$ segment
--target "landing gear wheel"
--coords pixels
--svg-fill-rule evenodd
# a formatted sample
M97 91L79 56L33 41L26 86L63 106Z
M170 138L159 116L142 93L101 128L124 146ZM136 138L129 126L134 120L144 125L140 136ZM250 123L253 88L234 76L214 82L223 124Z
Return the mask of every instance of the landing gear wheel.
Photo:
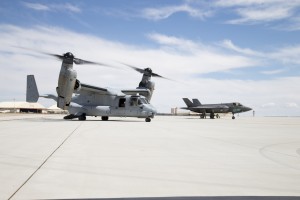
M103 116L101 117L102 121L108 121L109 117L107 116Z
M200 118L202 119L206 118L206 113L202 113L201 115L200 113Z
M147 122L151 122L151 118L145 118L146 123Z
M235 116L232 116L232 119L235 119Z
M75 115L71 114L66 116L62 119L71 119L75 118Z
M82 115L77 118L81 121L87 120L86 119L86 115L84 114Z
M214 113L211 113L210 115L210 119L214 119L215 117Z

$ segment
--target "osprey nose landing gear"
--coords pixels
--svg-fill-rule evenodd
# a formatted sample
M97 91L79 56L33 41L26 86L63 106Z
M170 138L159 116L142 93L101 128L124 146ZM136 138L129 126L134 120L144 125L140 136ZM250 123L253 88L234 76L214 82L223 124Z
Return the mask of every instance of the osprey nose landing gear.
M145 117L145 122L151 122L151 118L147 117L146 119Z

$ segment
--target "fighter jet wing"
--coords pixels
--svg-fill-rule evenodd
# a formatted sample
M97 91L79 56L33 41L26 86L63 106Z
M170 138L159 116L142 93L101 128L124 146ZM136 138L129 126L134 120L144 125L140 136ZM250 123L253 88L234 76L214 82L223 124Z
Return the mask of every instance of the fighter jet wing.
M213 112L216 113L221 112L225 112L229 110L229 107L225 105L214 105L210 104L212 105L207 104L209 105L204 105L193 107L191 107L185 108L194 112L202 113L204 112L209 113Z
M213 105L215 106L207 105L203 105L199 106L193 108L207 109L229 109L229 107L225 105Z

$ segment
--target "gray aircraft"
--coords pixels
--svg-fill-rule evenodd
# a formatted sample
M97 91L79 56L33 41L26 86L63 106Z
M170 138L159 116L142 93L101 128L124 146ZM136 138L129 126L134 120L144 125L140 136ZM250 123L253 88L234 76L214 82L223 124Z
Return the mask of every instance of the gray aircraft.
M154 89L154 82L151 81L151 77L165 78L152 72L151 68L142 69L128 65L127 66L143 74L141 81L136 89L120 89L104 88L82 83L77 79L77 73L73 68L73 63L78 65L85 64L91 64L104 65L104 64L87 61L74 57L72 53L69 52L62 55L43 53L62 60L61 68L58 80L58 85L56 88L57 95L50 94L44 95L39 95L34 76L29 74L27 77L27 83L26 102L37 102L39 97L49 98L55 100L57 103L57 107L69 111L69 115L65 116L64 119L72 119L77 118L80 120L86 120L86 116L101 116L103 121L107 121L110 116L132 117L145 118L145 122L150 122L156 113L156 109L150 104L150 102Z
M192 102L187 98L183 98L183 100L188 107L184 107L180 109L184 109L192 111L197 113L201 113L200 116L200 118L206 118L206 113L210 113L210 118L213 119L216 117L215 113L231 113L233 114L232 119L236 119L235 118L234 114L248 111L252 110L251 108L244 106L240 103L236 102L231 103L211 104L201 104L199 100L197 99L192 99L193 102Z

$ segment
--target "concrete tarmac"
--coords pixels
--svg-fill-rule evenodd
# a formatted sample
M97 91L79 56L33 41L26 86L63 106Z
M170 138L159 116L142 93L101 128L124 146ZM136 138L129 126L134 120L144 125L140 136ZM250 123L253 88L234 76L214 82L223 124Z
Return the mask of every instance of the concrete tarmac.
M245 198L249 196L287 196L300 197L300 118L276 117L239 117L235 120L229 118L213 119L201 119L191 116L157 116L148 124L143 119L131 118L110 118L110 121L103 121L99 118L88 117L86 121L66 121L62 119L62 115L41 115L0 114L0 199L79 199L151 197L188 197L233 196L241 196Z

